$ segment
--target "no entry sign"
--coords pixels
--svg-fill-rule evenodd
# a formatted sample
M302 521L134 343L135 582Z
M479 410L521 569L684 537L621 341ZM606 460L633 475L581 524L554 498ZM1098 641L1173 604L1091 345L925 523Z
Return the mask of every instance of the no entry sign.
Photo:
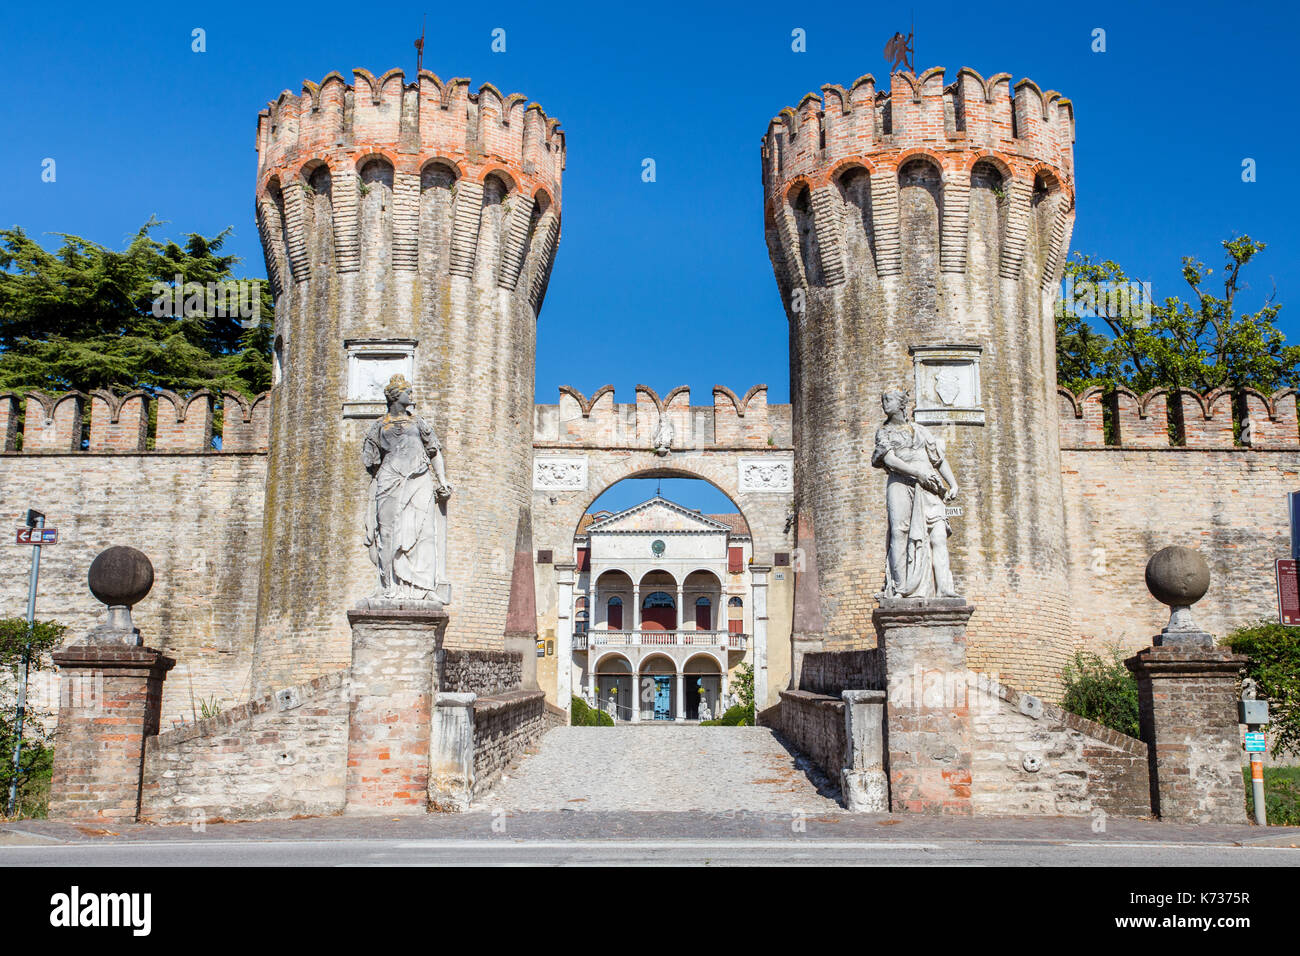
M1300 581L1297 576L1297 561L1293 559L1277 559L1276 569L1279 615L1279 620L1283 625L1300 626Z
M58 535L57 528L25 527L16 529L16 545L51 545L57 543Z

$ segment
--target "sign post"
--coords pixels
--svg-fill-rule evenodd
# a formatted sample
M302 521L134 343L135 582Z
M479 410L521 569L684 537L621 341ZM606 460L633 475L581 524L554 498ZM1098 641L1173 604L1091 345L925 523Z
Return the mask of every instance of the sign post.
M1247 731L1244 736L1244 746L1250 757L1252 797L1255 821L1260 826L1267 826L1263 766L1263 754L1266 748L1266 734L1259 729L1269 722L1268 700L1254 699L1252 695L1251 699L1242 699L1239 703L1239 720L1246 725Z
M18 777L22 745L22 739L33 632L41 547L44 542L44 531L45 515L29 508L26 518L26 528L20 529L16 543L32 545L32 562L30 575L27 614L27 641L24 650L16 713L16 736L13 758L13 774L8 796L7 815L12 817L16 805ZM49 543L57 539L57 529L48 529L56 535Z

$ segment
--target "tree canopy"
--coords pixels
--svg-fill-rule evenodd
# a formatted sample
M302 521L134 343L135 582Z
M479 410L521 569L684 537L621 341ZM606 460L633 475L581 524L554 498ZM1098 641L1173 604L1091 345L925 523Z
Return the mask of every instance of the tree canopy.
M1157 303L1142 284L1133 282L1115 262L1077 253L1066 267L1066 290L1056 308L1058 383L1077 391L1088 386L1125 387L1140 394L1157 387L1205 392L1221 387L1235 390L1253 388L1266 394L1300 383L1300 346L1288 345L1275 324L1280 308L1272 291L1257 312L1238 312L1238 299L1246 288L1241 272L1267 246L1244 236L1222 242L1225 254L1221 296L1206 288L1213 271L1194 258L1184 256L1182 274L1193 295L1187 303L1173 296Z
M93 390L167 389L183 393L202 388L235 391L250 397L270 388L273 306L267 283L258 279L247 300L257 303L259 315L245 321L198 293L212 284L232 282L239 257L221 253L231 228L211 237L189 232L183 243L152 238L161 222L151 217L120 252L78 236L59 233L63 245L51 253L19 228L0 230L0 389ZM176 296L172 314L158 307L160 290L171 293L179 275L190 297Z

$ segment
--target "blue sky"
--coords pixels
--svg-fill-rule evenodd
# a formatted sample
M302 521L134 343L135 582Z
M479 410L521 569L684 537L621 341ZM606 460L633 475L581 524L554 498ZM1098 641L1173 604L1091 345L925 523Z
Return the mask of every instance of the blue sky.
M758 143L772 115L828 82L847 84L863 73L888 74L881 50L893 31L908 29L906 5L882 16L879 5L691 4L584 5L497 2L430 7L425 66L444 78L465 76L538 101L567 131L562 240L539 328L538 399L554 402L560 383L589 393L609 381L626 402L640 381L664 392L683 382L706 404L716 382L742 393L755 382L767 382L770 402L788 401L787 329L763 242ZM161 235L235 227L229 248L245 259L247 275L265 274L252 215L255 116L270 98L334 70L404 68L412 75L421 4L268 6L234 1L219 5L59 3L5 16L0 52L9 77L0 110L5 145L0 154L0 225L20 224L32 234L71 232L117 247L152 214L170 222ZM1297 196L1286 180L1300 136L1290 90L1300 14L1284 5L1092 3L1032 8L936 3L916 7L917 68L970 66L986 75L1005 70L1075 101L1078 215L1071 248L1115 259L1160 295L1184 295L1180 256L1197 256L1219 270L1221 239L1247 233L1270 244L1249 273L1245 307L1256 308L1276 283L1280 302L1294 302L1300 279ZM1279 322L1292 339L1300 335L1300 308L1288 307ZM207 53L191 52L191 29L206 30ZM806 30L807 53L791 51L793 29ZM506 30L506 53L491 52L492 30ZM640 180L645 157L656 159L657 182ZM40 181L45 157L58 163L55 183ZM1242 183L1241 163L1256 161L1257 182ZM1106 30L1106 53L1091 52L1095 28ZM646 496L630 488L626 504ZM712 510L715 500L686 503Z

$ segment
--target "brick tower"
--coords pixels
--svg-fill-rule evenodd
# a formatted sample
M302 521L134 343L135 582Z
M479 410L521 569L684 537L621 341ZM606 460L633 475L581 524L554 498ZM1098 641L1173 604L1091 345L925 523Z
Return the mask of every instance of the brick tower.
M1071 644L1057 413L1053 305L1073 221L1073 109L1068 100L1004 73L986 79L966 67L946 86L942 67L921 74L895 73L890 90L877 92L871 75L808 96L772 120L762 145L766 237L790 327L791 386L797 459L796 507L814 521L827 649L873 645L872 606L884 579L885 542L884 473L870 465L875 430L883 420L879 395L888 387L905 386L917 403L916 419L944 440L961 489L950 545L959 591L977 607L969 631L971 668L992 671L1025 690L1054 694Z
M426 70L408 85L399 69L378 77L358 68L352 85L334 72L296 96L287 91L258 116L256 214L276 302L276 381L273 395L253 682L260 690L346 666L351 646L346 611L377 584L361 538L367 478L359 460L363 432L383 410L382 384L399 371L414 382L417 407L439 432L454 493L449 505L447 567L452 590L446 647L501 649L521 510L529 507L536 325L559 237L564 135L538 105L485 84L473 94L464 78L443 81Z

